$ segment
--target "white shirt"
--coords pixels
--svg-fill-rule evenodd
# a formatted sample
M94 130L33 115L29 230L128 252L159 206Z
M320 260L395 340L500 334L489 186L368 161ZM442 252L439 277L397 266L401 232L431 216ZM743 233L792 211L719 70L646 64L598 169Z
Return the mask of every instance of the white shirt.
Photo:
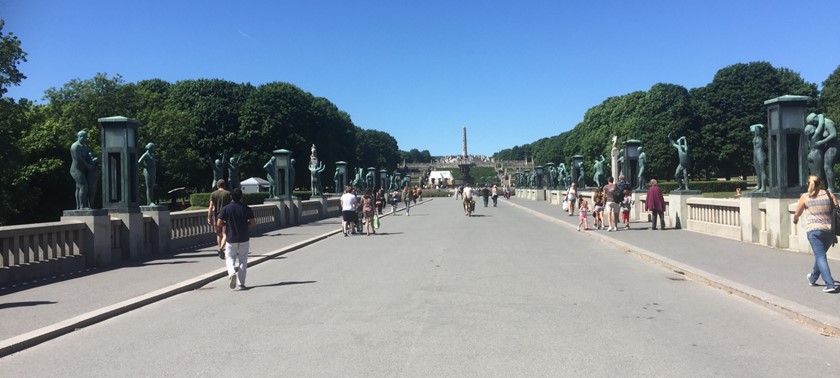
M356 197L354 194L350 193L344 193L340 198L342 207L342 211L355 211Z
M463 194L465 198L471 198L473 194L473 188L468 186L464 188Z

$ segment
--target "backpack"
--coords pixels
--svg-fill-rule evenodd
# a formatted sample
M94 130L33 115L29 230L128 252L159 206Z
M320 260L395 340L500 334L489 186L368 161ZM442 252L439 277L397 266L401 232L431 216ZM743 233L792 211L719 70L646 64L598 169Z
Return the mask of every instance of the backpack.
M620 189L619 185L614 185L614 186L613 190L611 194L613 201L613 202L617 203L621 203L624 199L624 195L622 190Z

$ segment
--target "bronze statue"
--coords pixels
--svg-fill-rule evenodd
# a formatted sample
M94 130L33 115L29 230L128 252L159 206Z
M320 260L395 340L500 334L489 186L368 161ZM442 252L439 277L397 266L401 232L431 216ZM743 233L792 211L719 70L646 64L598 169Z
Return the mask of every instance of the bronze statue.
M153 153L155 147L155 143L148 143L146 146L146 151L138 161L138 166L143 169L144 177L145 177L146 193L147 202L148 206L155 206L154 199L154 187L156 179L156 161L152 153Z
M667 137L671 144L678 152L679 163L674 176L678 184L679 188L678 190L688 190L688 181L690 165L690 159L689 150L685 136L680 137L676 142L673 140L670 132Z
M320 174L324 171L325 167L324 163L318 160L317 155L316 148L314 143L311 148L311 152L309 168L311 175L311 196L321 196L321 191Z
M763 192L767 191L767 184L768 180L767 171L767 154L764 149L764 138L761 131L765 126L762 124L755 124L750 126L750 129L753 134L754 160L753 161L757 179L757 184L756 189L752 192Z
M272 156L268 162L263 166L266 171L266 179L269 183L269 198L279 198L279 194L277 182L277 178L276 157Z
M805 133L809 138L809 166L811 173L821 178L826 184L828 191L834 192L834 177L833 166L836 160L838 149L840 142L838 142L837 131L834 122L830 119L821 114L810 113L806 118L806 124Z
M90 209L95 197L98 178L98 172L96 167L99 157L93 154L85 144L89 133L83 130L77 133L77 141L71 145L71 156L72 160L70 173L75 182L75 191L76 209Z
M228 179L229 188L232 192L233 189L240 188L240 163L242 154L237 155L233 155L229 160L228 169L229 174Z
M217 184L219 179L224 179L225 159L225 155L226 154L222 153L221 157L214 161L208 154L207 158L213 171L213 181L211 184L211 191L216 190Z
M600 160L596 159L594 165L594 180L596 184L596 187L600 188L606 185L606 179L604 170L605 166L605 159L602 153L600 156Z
M641 190L645 189L645 183L644 177L646 162L646 154L640 145L638 148L638 164L637 162L638 170L637 178L638 180L638 185L637 189Z

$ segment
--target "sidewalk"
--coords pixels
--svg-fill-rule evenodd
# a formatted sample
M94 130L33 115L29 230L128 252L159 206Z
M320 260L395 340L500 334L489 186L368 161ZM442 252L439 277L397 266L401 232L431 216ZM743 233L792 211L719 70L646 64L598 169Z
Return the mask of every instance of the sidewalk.
M0 357L83 327L179 293L196 289L227 276L224 264L211 244L180 250L173 255L108 269L91 269L76 275L54 278L24 285L13 286L0 289ZM250 239L249 266L256 265L320 240L340 231L341 217L336 217L293 227L275 230Z
M601 230L579 231L598 241L612 243L624 251L682 274L693 280L702 282L781 313L797 322L805 324L833 337L840 337L840 294L828 294L821 291L824 284L820 278L817 287L809 287L805 274L810 273L814 263L813 255L767 247L685 230L652 230L649 222L631 222L631 229L610 232ZM577 216L568 216L558 205L551 205L546 202L518 199L514 197L508 202L544 219L555 222L575 232L579 220ZM835 277L840 274L840 262L829 259Z

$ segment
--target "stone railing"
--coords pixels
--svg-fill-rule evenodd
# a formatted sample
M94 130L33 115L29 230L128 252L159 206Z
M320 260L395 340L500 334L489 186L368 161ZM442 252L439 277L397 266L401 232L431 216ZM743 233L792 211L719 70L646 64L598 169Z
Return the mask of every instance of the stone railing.
M87 217L81 216L71 217L58 222L0 227L0 285L47 277L58 274L78 271L88 267L113 265L129 259L145 258L153 255L173 253L187 247L211 244L215 242L214 227L207 223L207 210L187 211L170 213L164 210L143 211L143 215L133 222L130 217L109 216L105 211ZM340 215L340 200L336 198L321 198L302 201L297 199L277 201L251 206L258 225L250 229L252 235Z
M739 200L729 199L690 198L687 200L688 206L687 229L700 232L717 235L723 237L737 240L741 240L740 205Z
M82 235L85 229L85 224L81 222L51 222L47 223L0 227L0 284L12 281L22 281L59 274L65 271L77 271L83 269L85 264L82 252L85 247Z
M793 224L792 220L796 205L797 198L769 198L763 195L746 194L737 199L721 199L703 198L701 194L689 194L671 193L665 197L666 206L665 217L667 228L680 228L726 238L804 253L811 253L810 247L805 230L805 214L800 224ZM561 205L565 190L532 189L518 188L516 197L528 200L545 201L554 205ZM635 205L631 210L631 220L649 222L651 213L645 211L646 194L642 192L634 192ZM840 242L828 251L829 257L840 258ZM587 188L579 193L591 201L593 192Z

